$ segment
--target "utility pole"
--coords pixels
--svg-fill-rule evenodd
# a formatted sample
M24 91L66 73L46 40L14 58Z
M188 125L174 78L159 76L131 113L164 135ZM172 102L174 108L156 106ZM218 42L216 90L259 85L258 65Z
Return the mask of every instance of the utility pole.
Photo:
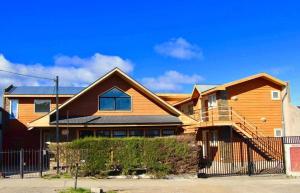
M0 73L1 72L13 74L19 76L34 78L39 79L50 80L55 82L56 98L56 136L57 154L57 158L56 156L57 162L57 174L59 174L59 116L58 107L59 99L58 95L59 89L58 91L59 85L59 78L57 75L55 79L51 78L44 77L40 76L30 75L14 72L3 69L0 69ZM42 142L41 140L40 143ZM0 131L1 133L1 129ZM41 147L41 144L40 145Z
M59 165L59 116L58 105L59 101L57 100L59 100L58 96L59 78L60 77L56 76L55 82L56 86L55 84L56 90L55 88L56 92L56 152L57 166L56 164L57 171L56 171L58 176L59 172L60 169L59 168L60 163Z

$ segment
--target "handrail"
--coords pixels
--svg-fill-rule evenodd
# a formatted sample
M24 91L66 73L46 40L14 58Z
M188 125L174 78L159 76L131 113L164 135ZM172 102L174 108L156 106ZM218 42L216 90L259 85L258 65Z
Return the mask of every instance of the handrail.
M261 132L257 131L258 129L258 127L254 126L253 125L253 124L248 121L243 117L238 114L238 113L233 110L232 109L232 113L245 123L254 129L256 133L260 135L259 137L265 137Z
M260 132L258 127L251 123L244 117L239 114L235 111L229 106L218 106L216 107L212 107L204 111L201 109L194 110L193 114L193 119L200 121L206 122L210 122L211 121L213 125L215 120L216 121L223 121L225 120L220 120L221 117L228 117L228 121L231 121L232 123L239 124L241 129L242 129L251 136L253 140L262 145L259 147L261 148L265 151L273 152L273 156L280 157L282 155L275 150L269 145L268 146L268 141L265 141L264 138L265 136ZM238 120L233 120L236 118ZM197 117L195 116L194 115L197 115ZM199 112L197 113L194 112Z

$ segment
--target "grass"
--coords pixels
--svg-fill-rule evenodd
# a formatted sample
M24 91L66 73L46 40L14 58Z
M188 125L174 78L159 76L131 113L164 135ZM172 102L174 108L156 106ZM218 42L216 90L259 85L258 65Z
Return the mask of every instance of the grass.
M61 193L91 193L91 191L87 189L81 188L77 188L76 190L73 188L72 188L58 192ZM109 192L105 192L108 193L118 193L115 191L107 191Z
M81 188L77 188L76 190L73 188L72 188L58 192L61 193L91 193L91 191L87 189Z
M56 175L50 174L43 175L43 178L46 179L60 179L61 178L66 179L70 179L73 177L71 175L66 173L63 173L58 175L54 174Z

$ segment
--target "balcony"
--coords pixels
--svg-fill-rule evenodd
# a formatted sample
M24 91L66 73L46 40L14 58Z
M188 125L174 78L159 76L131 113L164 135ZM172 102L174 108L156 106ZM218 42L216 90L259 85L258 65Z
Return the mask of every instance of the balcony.
M232 107L228 106L217 106L219 107L214 107L203 110L203 109L199 110L195 110L193 114L189 116L198 122L195 126L201 128L201 127L222 126L233 126L237 128L239 128L239 132L241 132L246 136L251 138L254 137L264 137L264 135L263 134L259 132L259 128L253 124L251 123L243 116L234 111Z

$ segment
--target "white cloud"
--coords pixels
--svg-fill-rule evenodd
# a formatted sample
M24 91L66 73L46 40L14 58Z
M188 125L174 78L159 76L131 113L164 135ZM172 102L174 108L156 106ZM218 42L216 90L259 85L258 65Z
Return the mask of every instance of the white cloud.
M180 91L182 90L184 85L191 85L199 82L200 81L204 80L204 78L199 75L195 74L191 75L187 75L171 70L173 71L168 71L163 74L163 75L156 77L150 77L144 78L143 77L142 82L145 86L151 90L156 91L169 91L173 92L176 91Z
M286 73L291 71L292 69L293 71L293 68L289 66L276 66L274 67L269 68L271 69L266 70L273 75L277 76L279 75L286 74Z
M105 73L114 68L117 67L121 69L127 73L133 71L133 65L129 60L120 58L119 56L110 56L97 53L92 56L87 58L81 58L77 56L66 56L62 55L54 57L54 65L50 66L46 66L41 64L20 64L11 62L4 57L4 55L0 54L0 69L31 75L35 75L45 77L54 78L57 74L60 79L60 85L81 86L87 85L95 80ZM0 84L0 88L6 87L12 84L21 86L22 85L51 85L52 83L47 80L36 79L25 77L18 76L6 73L0 72L1 79Z
M159 44L154 47L154 50L158 53L162 55L179 59L201 59L203 58L203 54L200 48L196 45L189 42L183 38L181 37L173 39L170 40L170 41Z

